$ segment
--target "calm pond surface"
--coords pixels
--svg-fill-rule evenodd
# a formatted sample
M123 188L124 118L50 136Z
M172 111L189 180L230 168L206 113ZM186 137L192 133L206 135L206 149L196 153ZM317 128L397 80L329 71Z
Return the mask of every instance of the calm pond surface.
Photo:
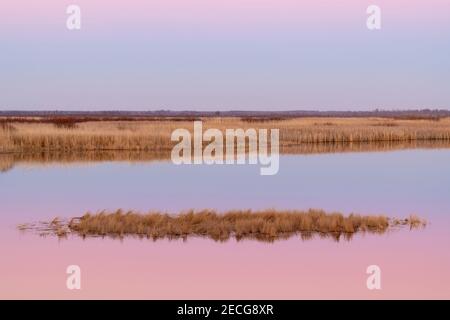
M232 298L237 299L256 298L450 298L450 153L448 149L436 150L408 150L373 153L355 153L281 156L279 173L274 176L260 176L258 165L228 166L176 166L167 161L131 163L113 162L75 164L29 165L19 164L0 174L0 298ZM357 235L350 242L316 238L307 242L295 237L270 243L232 240L222 243L200 238L189 238L186 242L129 238L122 240L93 238L83 240L75 236L61 240L18 231L16 227L21 223L51 220L55 217L79 216L88 211L120 208L144 211L157 210L172 212L188 209L293 209L318 208L346 213L381 214L402 218L415 213L429 222L425 229L411 231L406 228L383 235ZM80 265L82 274L82 290L66 289L66 267L73 264ZM366 288L366 267L374 264L380 266L382 290L371 291Z

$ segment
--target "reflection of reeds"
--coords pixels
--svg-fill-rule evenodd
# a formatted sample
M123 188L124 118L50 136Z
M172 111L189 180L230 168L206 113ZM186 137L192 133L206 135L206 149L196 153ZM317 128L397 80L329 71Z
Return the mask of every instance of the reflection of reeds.
M146 237L155 240L165 238L174 239L181 238L185 239L189 236L197 236L210 238L217 241L225 241L233 237L238 240L247 239L255 239L265 241L271 241L287 238L296 234L305 240L310 239L316 235L323 237L329 237L337 241L342 237L349 241L355 233L361 232L365 233L384 234L390 227L408 225L411 229L424 226L425 222L415 216L407 219L390 219L385 216L362 216L353 214L346 216L340 213L326 213L321 210L311 209L307 211L283 211L269 210L253 212L249 210L245 211L230 211L220 214L212 210L190 211L176 215L172 215L155 212L144 214L131 211L102 212L95 214L88 213L79 218L72 219L68 222L64 223L57 219L39 227L35 225L19 225L20 230L33 229L43 231L42 233L65 236L69 233L74 233L83 237L93 237L97 236L119 238L130 236Z
M304 143L296 145L288 145L280 147L280 154L310 154L333 153L358 152L377 152L401 150L414 149L429 149L450 148L450 141L442 140L410 140L406 141L383 141L361 142L320 143Z
M28 121L16 119L0 119L0 152L46 152L50 151L69 152L92 150L136 150L143 151L170 150L175 143L169 139L173 130L179 128L185 128L192 131L194 119L164 119L160 118L135 121L91 121L87 119L75 123L71 120L61 119L55 122L43 121ZM220 130L242 128L269 129L274 128L280 130L280 148L290 148L303 144L345 144L358 143L362 144L374 142L450 141L450 118L443 118L438 121L422 119L416 120L369 118L310 118L266 119L262 121L251 121L238 118L203 118L203 129L216 128Z
M65 165L63 166L90 164L113 161L135 163L157 161L167 160L170 159L170 151L160 151L148 152L124 150L122 151L107 151L63 152L45 152L23 153L12 153L0 154L0 172L5 172L17 165L26 166L30 166Z
M120 162L132 162L134 163L156 161L170 160L170 150L139 151L131 150L107 150L97 151L94 150L90 151L56 151L32 152L0 153L0 172L5 172L17 165L33 166L50 165L71 165L88 164L111 161ZM379 141L381 142L361 143L306 143L289 146L282 146L279 153L292 155L299 154L305 155L310 154L333 153L356 152L376 152L422 148L420 149L443 148L450 148L450 141Z

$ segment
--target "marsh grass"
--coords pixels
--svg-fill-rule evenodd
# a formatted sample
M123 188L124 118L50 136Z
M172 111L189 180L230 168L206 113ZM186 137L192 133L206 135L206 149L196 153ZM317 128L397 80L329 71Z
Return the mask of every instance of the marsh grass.
M427 224L426 220L422 219L418 216L414 214L411 214L409 218L403 219L392 219L391 224L393 227L402 226L409 226L410 229L424 228Z
M338 241L342 238L349 240L357 233L384 234L392 227L408 226L413 229L425 226L426 222L415 216L405 219L390 219L384 215L364 216L353 214L346 216L340 213L327 213L322 210L311 209L307 211L279 211L275 210L253 211L234 210L219 214L215 210L189 211L175 215L158 212L153 212L142 214L138 212L118 210L114 212L103 211L95 214L87 213L81 217L72 219L67 222L63 222L57 218L50 222L38 225L19 225L20 230L36 230L45 235L51 234L60 237L64 237L71 233L84 237L100 237L123 238L127 236L133 236L156 240L165 238L170 239L186 239L191 236L208 238L218 241L226 241L233 237L238 240L251 239L270 242L280 239L285 239L298 234L303 241L316 237L329 238Z
M60 118L56 119L2 118L0 122L0 152L50 152L103 151L120 150L151 151L171 150L175 144L170 139L172 131L179 128L186 128L192 132L194 118L186 118L122 119L118 118L113 120L95 121L89 118L83 119ZM242 128L267 129L280 129L280 145L281 151L305 144L368 144L376 142L422 142L427 141L450 142L450 118L443 118L438 121L430 119L415 119L357 118L265 118L261 119L245 118L202 118L204 130L215 128L221 130Z

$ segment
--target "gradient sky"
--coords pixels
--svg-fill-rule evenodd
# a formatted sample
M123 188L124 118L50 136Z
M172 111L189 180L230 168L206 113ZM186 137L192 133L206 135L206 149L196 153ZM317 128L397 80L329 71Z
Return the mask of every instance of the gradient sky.
M104 0L44 0L31 2L26 0L7 0L0 3L0 110L15 109L48 109L75 110L123 109L144 110L166 109L227 110L231 109L262 110L313 109L318 110L428 108L450 108L450 0L379 0L373 1L351 0L344 1L328 0L133 0L112 2ZM79 32L66 30L66 7L71 4L80 5L82 12L82 28ZM378 4L382 10L382 30L370 32L366 27L366 8L371 4Z

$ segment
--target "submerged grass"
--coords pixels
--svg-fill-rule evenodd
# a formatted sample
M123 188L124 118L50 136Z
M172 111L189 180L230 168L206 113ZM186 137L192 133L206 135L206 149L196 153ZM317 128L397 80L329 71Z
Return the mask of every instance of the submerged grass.
M304 240L310 239L316 235L323 237L330 237L338 242L342 236L349 241L357 232L379 234L387 232L390 228L407 225L412 229L425 226L426 222L415 216L405 219L391 219L383 215L369 216L364 216L353 214L346 216L340 213L327 213L323 210L311 209L307 211L288 211L266 210L262 211L238 210L219 213L213 210L190 211L174 215L158 212L143 214L137 212L118 210L114 212L103 211L96 214L87 213L81 217L72 219L66 223L56 219L39 227L35 225L22 225L18 228L22 230L30 229L39 230L44 234L53 234L61 237L71 233L84 237L103 237L122 238L126 236L134 236L149 238L154 240L166 238L171 239L186 239L190 236L206 237L218 241L225 241L233 237L238 240L247 239L255 239L263 241L271 241L290 237L297 234Z

